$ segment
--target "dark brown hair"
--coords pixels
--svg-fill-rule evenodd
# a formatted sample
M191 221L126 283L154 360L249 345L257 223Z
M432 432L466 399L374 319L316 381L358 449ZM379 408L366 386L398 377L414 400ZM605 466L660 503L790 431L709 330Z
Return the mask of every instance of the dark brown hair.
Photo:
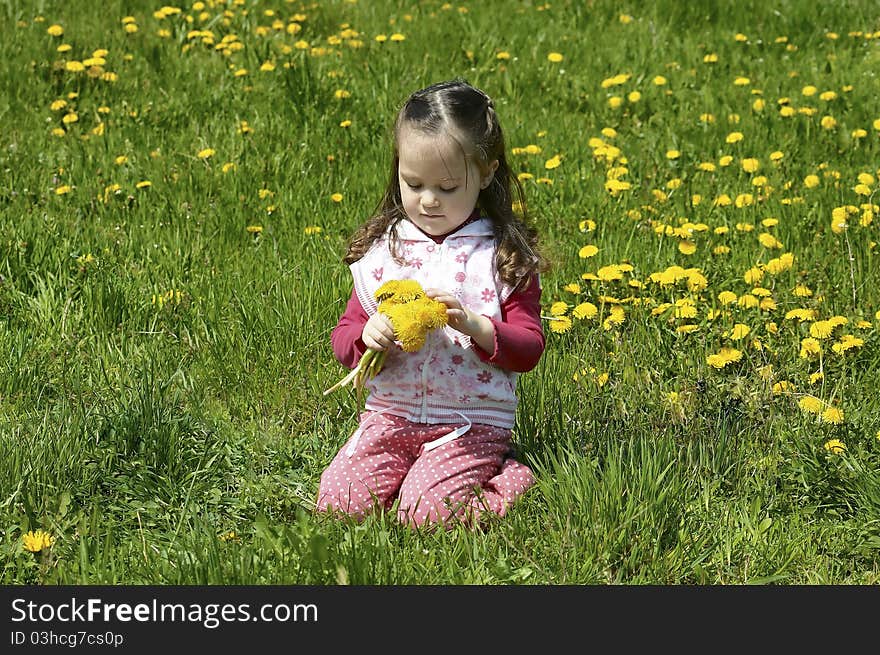
M352 236L343 262L350 264L362 258L377 239L406 216L402 205L398 174L399 155L398 138L404 125L430 135L442 133L456 140L466 156L473 160L483 174L488 172L490 163L497 160L498 166L490 184L479 192L477 206L492 222L496 243L496 267L499 279L510 287L523 289L532 274L548 270L547 261L539 251L537 231L528 220L523 188L508 164L503 134L491 97L460 78L434 84L411 94L398 113L394 126L394 150L389 182L383 197L372 216ZM397 259L397 230L392 229L390 235L391 253Z

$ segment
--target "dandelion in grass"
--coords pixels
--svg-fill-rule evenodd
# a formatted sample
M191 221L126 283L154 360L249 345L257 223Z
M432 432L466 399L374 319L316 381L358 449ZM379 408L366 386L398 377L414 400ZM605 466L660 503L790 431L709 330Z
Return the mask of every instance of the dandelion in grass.
M795 385L788 381L783 380L776 383L772 385L771 390L774 395L779 395L788 394L792 393L796 389Z
M377 311L387 316L393 327L401 349L407 352L416 352L425 344L428 332L447 325L447 312L446 305L428 297L419 283L414 280L391 280L380 286L373 295L379 303ZM368 349L362 356L355 368L341 380L323 392L326 395L352 382L358 390L362 389L366 380L375 376L380 372L385 360L387 351L379 351Z
M737 323L733 328L729 336L732 340L736 341L744 339L751 331L751 328L747 325L741 323Z
M841 355L854 348L858 348L864 345L864 340L851 334L845 334L841 336L840 341L832 345L832 350L837 354Z
M562 334L569 331L572 326L572 321L570 317L563 315L551 317L548 322L548 325L551 331L557 334Z
M845 443L839 439L829 439L824 445L824 448L832 454L838 455L843 453L846 449Z
M824 422L834 424L841 424L844 420L844 414L842 410L836 407L827 406L821 414L821 420Z
M810 335L816 339L827 339L832 335L835 325L829 320L820 320L814 322L810 327Z
M733 363L740 361L742 358L742 351L728 347L722 347L719 352L708 356L706 360L708 365L720 370Z
M799 356L803 359L809 359L821 356L822 354L822 349L819 341L811 337L807 337L803 339L802 338Z
M573 308L571 313L575 318L583 320L584 319L591 319L596 317L598 313L598 308L592 303L588 302L584 302Z
M55 543L55 537L41 529L34 531L30 531L22 536L22 544L25 550L36 553L49 548Z
M800 409L808 413L815 414L821 414L824 408L824 404L820 399L810 395L805 395L797 402Z
M603 329L608 331L617 326L621 325L626 320L626 314L624 308L618 305L616 305L611 307L608 315L603 322Z

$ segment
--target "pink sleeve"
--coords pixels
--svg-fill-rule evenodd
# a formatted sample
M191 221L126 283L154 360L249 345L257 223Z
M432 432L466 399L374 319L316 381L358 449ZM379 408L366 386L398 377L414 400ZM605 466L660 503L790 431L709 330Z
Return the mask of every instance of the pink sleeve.
M545 342L540 316L540 306L541 290L537 273L531 277L527 290L513 292L501 306L502 317L500 321L492 319L495 329L495 348L493 353L488 353L474 343L472 347L481 360L514 372L527 372L536 366L544 350Z
M331 334L331 344L335 356L342 365L352 369L356 366L360 358L367 349L361 337L364 326L369 318L353 290L344 312Z

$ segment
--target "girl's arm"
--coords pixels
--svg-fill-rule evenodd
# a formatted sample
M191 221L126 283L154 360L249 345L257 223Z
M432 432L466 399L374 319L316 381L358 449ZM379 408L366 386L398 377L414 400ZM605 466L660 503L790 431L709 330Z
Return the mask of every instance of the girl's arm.
M492 319L484 315L475 314L461 304L454 295L435 289L426 289L426 295L447 305L450 326L471 336L474 352L484 361L514 372L526 372L535 367L543 352L545 343L540 317L540 301L541 291L537 274L533 275L527 290L514 292L501 306L501 320Z
M331 334L331 345L335 356L342 365L353 369L356 365L367 348L362 339L363 329L369 318L353 290L344 312Z
M532 370L537 364L544 350L545 340L540 317L540 305L541 291L538 276L533 275L526 290L513 292L501 306L502 317L500 321L492 319L495 330L494 349L490 351L474 344L474 352L484 361L514 372L526 372Z

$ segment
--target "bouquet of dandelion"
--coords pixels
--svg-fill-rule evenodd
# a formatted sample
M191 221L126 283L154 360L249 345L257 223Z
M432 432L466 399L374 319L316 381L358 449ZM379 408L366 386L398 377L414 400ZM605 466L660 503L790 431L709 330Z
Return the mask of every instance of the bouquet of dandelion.
M374 293L378 303L378 311L386 315L391 322L402 349L407 352L416 352L425 344L427 332L447 325L446 305L427 297L421 285L416 280L391 280L380 286ZM365 380L376 376L383 367L387 351L377 351L368 349L361 357L356 367L340 381L322 393L326 395L352 382L358 391L362 390Z

